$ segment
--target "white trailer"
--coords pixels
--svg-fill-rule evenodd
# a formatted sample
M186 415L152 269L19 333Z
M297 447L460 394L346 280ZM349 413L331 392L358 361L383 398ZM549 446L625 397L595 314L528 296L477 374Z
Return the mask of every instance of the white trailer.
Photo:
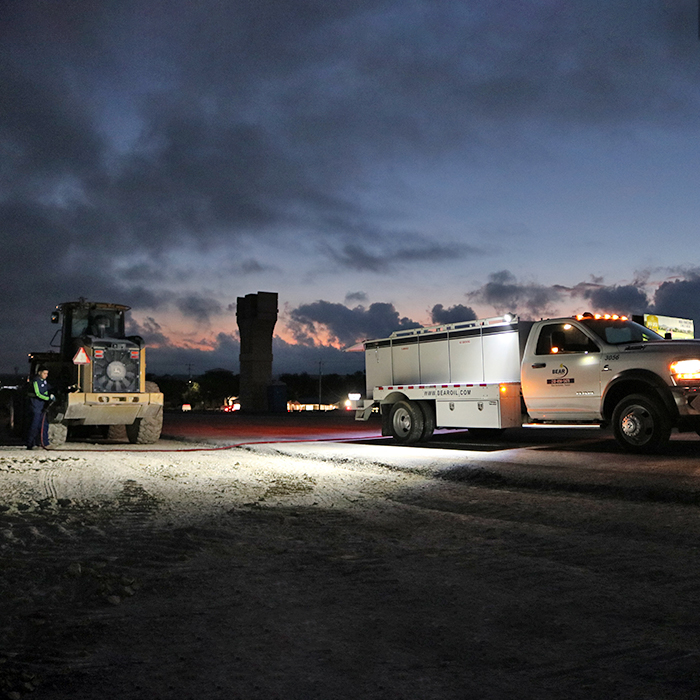
M397 441L409 443L427 439L436 427L468 427L474 429L500 429L520 426L522 422L520 390L521 336L522 330L514 317L507 315L492 318L426 327L394 332L389 338L365 341L365 363L367 387L367 397L355 413L358 420L365 420L376 406L381 406L383 418L383 434L392 435Z

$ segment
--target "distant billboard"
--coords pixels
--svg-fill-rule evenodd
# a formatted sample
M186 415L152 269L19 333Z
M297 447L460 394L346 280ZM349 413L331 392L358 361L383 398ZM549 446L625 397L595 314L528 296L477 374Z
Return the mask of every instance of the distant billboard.
M686 319L650 314L644 314L644 325L650 329L655 331L663 336L667 333L671 333L672 339L694 339L694 323L692 319Z

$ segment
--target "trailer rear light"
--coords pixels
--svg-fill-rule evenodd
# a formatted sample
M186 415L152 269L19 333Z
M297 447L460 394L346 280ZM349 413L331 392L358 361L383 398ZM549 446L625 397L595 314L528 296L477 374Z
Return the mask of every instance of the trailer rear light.
M504 394L507 393L507 385L501 384L500 387L500 392Z
M689 360L684 360L673 362L670 366L670 370L676 381L700 380L700 359L693 359Z

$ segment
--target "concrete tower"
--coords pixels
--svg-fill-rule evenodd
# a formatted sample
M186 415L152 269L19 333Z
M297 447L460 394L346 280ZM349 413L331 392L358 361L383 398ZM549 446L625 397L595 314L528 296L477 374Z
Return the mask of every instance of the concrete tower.
M246 412L259 413L268 411L268 387L271 383L273 355L272 350L272 338L278 312L278 294L270 292L260 292L237 298L237 321L240 333L240 397L241 409Z

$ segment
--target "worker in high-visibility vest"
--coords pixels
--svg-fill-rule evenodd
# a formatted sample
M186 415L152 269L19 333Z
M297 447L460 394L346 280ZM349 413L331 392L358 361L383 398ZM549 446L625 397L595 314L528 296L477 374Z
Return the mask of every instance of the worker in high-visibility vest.
M32 449L36 446L48 446L48 419L46 415L46 410L54 398L50 391L50 386L47 380L48 368L41 366L37 368L37 373L33 378L29 386L28 394L29 402L29 427L26 442L27 449Z

